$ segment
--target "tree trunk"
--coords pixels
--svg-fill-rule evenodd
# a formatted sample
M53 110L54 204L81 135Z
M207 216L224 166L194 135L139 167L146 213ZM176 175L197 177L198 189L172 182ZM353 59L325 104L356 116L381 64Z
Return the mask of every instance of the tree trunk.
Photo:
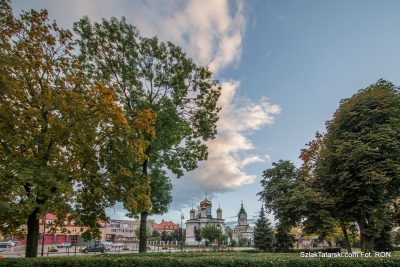
M139 237L139 253L145 253L147 250L147 225L147 221L148 213L146 212L142 212L140 218L140 227L139 232L140 230ZM147 170L148 164L148 160L146 159L143 164L142 174L146 176L148 176L148 172Z
M147 250L147 239L146 232L148 212L143 212L141 213L140 222L140 228L139 253L145 253Z
M341 226L344 242L345 240L345 246L348 253L352 253L351 245L349 239L347 231L345 224L341 224Z
M359 227L360 233L360 243L361 251L364 252L366 251L366 246L365 233L365 229L364 224L362 220L360 220L357 222Z
M38 219L39 208L35 208L33 212L28 216L27 227L27 238L25 256L28 258L37 257L38 242L39 234L39 217Z
M368 226L368 225L364 220L360 220L359 219L358 224L360 231L360 237L361 247L361 251L365 253L370 252L372 252L373 248L373 240L367 233L366 229Z

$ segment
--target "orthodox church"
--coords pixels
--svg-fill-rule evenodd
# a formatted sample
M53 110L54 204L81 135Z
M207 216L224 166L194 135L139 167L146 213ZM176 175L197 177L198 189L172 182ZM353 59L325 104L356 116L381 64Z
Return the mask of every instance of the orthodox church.
M234 240L239 241L239 239L244 238L248 239L249 240L251 244L253 244L254 238L253 231L254 229L248 223L247 218L247 214L244 208L242 203L238 214L238 218L237 225L234 227L232 236Z
M195 237L195 233L196 229L201 229L208 225L215 225L216 227L221 229L223 234L225 234L225 221L222 217L222 209L218 208L216 211L216 218L213 218L212 213L212 202L206 198L200 202L200 206L197 211L193 207L190 211L190 219L186 223L186 244L198 244Z

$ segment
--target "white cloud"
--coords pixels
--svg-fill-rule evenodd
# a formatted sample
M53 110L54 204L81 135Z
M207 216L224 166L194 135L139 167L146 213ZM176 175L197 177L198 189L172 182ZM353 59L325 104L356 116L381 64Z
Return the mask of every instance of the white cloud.
M250 130L255 130L259 129L263 126L272 124L276 115L280 112L280 107L269 102L267 98L262 98L259 102L245 101L240 104L235 103L235 94L241 83L234 81L222 83L223 91L219 103L222 107L221 115L218 124L218 134L216 138L208 142L209 152L208 161L199 163L199 168L189 173L181 179L174 181L174 206L178 207L195 202L206 192L212 195L216 193L225 192L232 190L244 184L254 183L256 177L245 172L244 167L250 164L260 162L270 161L270 155L261 156L248 154L253 148L253 144L246 133ZM246 156L241 156L242 152L246 152Z
M73 22L86 15L94 21L99 21L103 18L118 17L125 16L127 20L139 29L142 35L149 36L157 35L162 41L171 41L181 46L188 55L193 58L201 65L209 65L211 70L216 72L233 63L237 62L241 55L243 37L246 24L244 1L214 0L145 0L139 1L119 0L115 1L101 0L88 0L82 1L78 0L60 1L45 0L28 3L16 0L14 4L16 11L33 8L37 9L44 8L48 9L51 18L57 20L62 26L71 28Z

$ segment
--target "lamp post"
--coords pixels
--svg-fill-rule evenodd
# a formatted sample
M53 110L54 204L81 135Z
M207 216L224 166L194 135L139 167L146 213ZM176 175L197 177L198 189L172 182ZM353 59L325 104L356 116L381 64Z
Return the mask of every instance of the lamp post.
M183 216L182 210L180 210L181 214L181 218L180 229L180 237L181 247L181 251L183 251L183 228L182 221L184 218L184 214Z
M46 213L45 213L43 221L42 220L43 226L42 241L41 256L42 258L44 255L44 247L45 237L46 221Z
M218 230L218 251L220 251L220 236L221 226L222 225L218 224L216 226Z

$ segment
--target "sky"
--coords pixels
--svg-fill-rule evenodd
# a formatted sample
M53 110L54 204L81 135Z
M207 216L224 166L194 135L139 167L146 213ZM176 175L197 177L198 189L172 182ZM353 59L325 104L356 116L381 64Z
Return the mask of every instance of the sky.
M180 46L198 65L208 65L222 85L222 94L219 100L221 109L217 138L208 142L209 158L194 171L187 173L181 178L171 177L173 184L173 201L169 212L161 216L152 216L157 221L164 220L180 222L180 209L187 219L192 204L196 206L206 195L213 201L213 214L218 206L222 207L224 217L230 225L235 221L242 200L251 223L256 218L261 205L257 194L261 189L260 183L263 171L271 167L272 162L282 159L291 161L300 166L299 153L306 143L312 140L316 131L324 132L325 122L331 118L341 99L349 97L359 89L364 88L382 78L400 86L400 1L348 0L324 1L300 0L251 0L247 1L233 0L68 0L16 0L11 3L15 13L31 9L48 9L50 18L63 27L71 29L73 22L86 15L93 21L114 17L126 17L127 21L137 27L142 35L150 37L156 35L163 41L171 41ZM125 213L119 205L107 212L111 218L123 218Z

